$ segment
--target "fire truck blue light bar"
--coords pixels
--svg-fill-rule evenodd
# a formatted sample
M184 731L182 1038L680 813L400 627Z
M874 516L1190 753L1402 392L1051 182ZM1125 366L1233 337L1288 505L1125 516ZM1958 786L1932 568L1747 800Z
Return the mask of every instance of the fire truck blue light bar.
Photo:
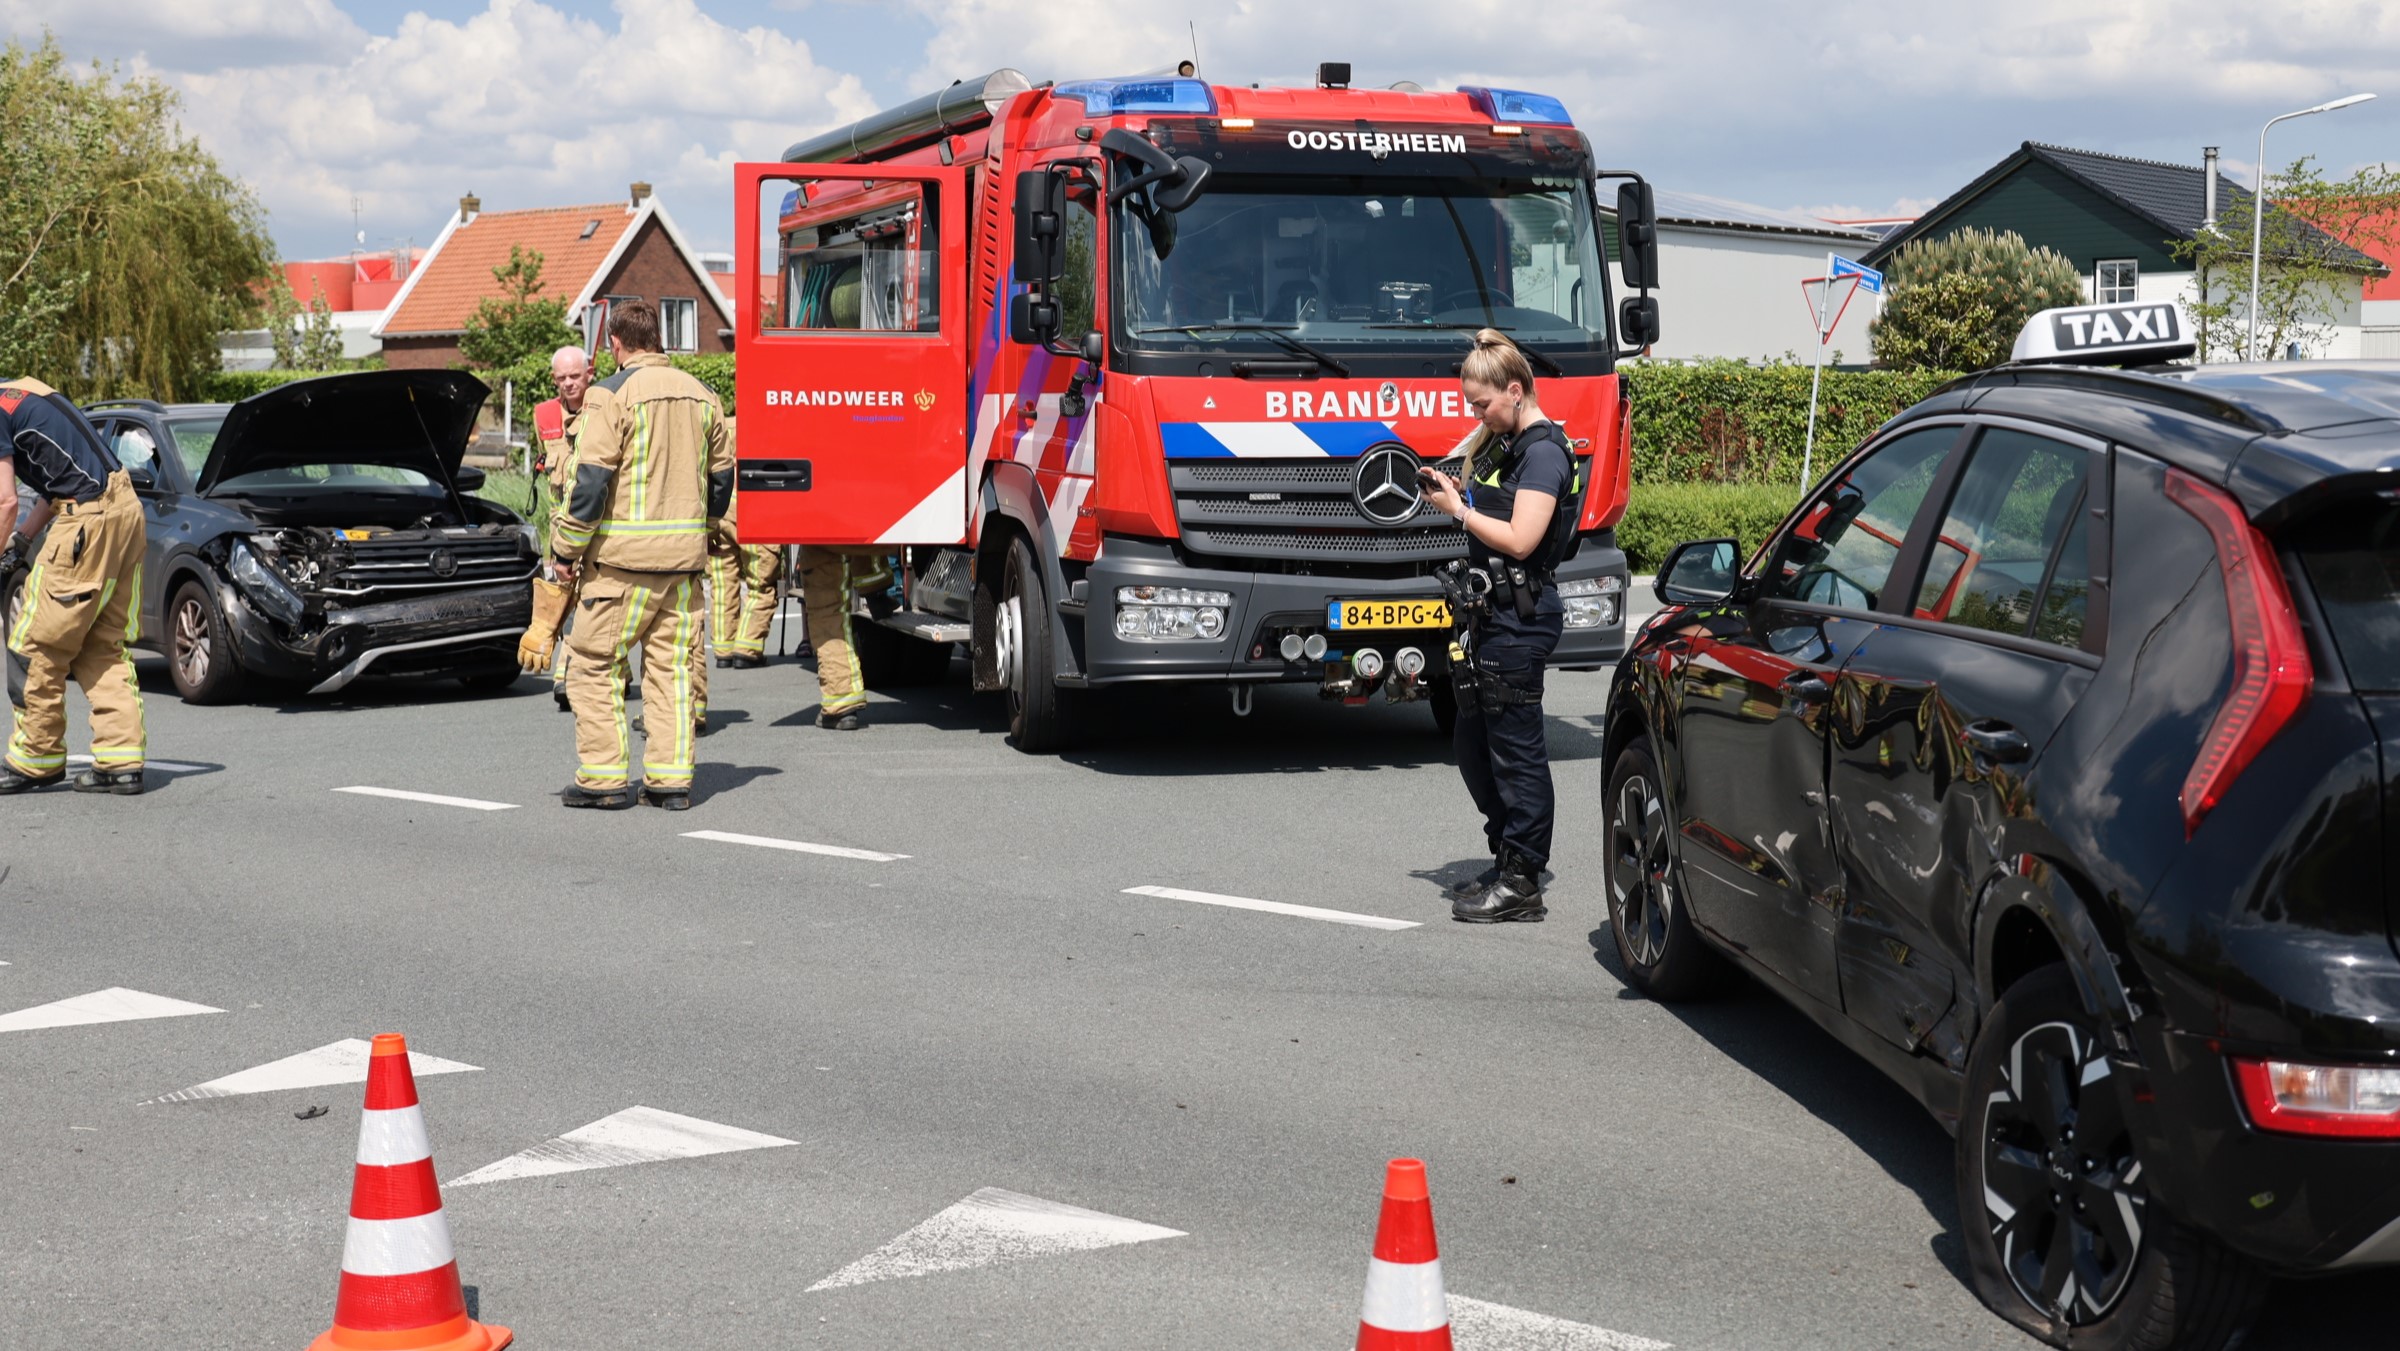
M1214 115L1218 107L1209 86L1196 79L1171 78L1139 80L1104 79L1068 82L1057 85L1053 96L1063 99L1070 98L1084 102L1087 117L1101 117L1124 113L1156 113Z
M1477 109L1498 124L1534 124L1573 125L1572 119L1562 101L1550 96L1532 92L1486 87L1461 87L1459 92L1466 94Z

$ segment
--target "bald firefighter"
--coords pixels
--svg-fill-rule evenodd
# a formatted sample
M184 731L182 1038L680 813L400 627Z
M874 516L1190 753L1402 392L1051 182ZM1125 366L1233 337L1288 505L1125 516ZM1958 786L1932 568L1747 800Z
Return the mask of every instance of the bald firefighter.
M718 667L754 668L765 666L765 641L775 615L781 560L780 550L769 546L742 545L737 542L738 487L735 500L725 517L725 537L711 553L709 563L711 605L710 634ZM729 435L734 429L734 420L727 421Z
M9 529L0 545L0 587L25 563L30 539L50 527L24 581L20 616L7 634L7 687L16 716L0 769L0 793L16 793L62 781L66 778L65 687L70 678L83 689L89 706L94 766L72 784L76 791L131 795L143 792L146 737L140 692L126 648L138 636L139 600L146 534L143 510L125 471L76 405L50 387L30 377L0 382L0 510ZM37 499L19 518L19 482Z
M586 395L592 379L589 357L581 348L570 345L559 348L552 357L551 372L560 397L537 404L533 413L537 447L534 471L547 482L550 503L563 505L573 481L574 445L580 432ZM562 711L571 711L566 689L567 645L558 643L550 669L554 700Z
M700 593L708 548L731 502L736 462L721 403L705 384L670 365L661 352L657 307L638 299L611 308L608 340L620 369L589 394L568 501L554 522L551 551L558 568L578 585L567 686L576 721L578 769L562 800L570 807L622 808L632 805L632 735L622 684L630 652L642 652L643 696L649 730L644 737L640 799L649 805L677 811L689 808L697 700L692 655L701 622Z

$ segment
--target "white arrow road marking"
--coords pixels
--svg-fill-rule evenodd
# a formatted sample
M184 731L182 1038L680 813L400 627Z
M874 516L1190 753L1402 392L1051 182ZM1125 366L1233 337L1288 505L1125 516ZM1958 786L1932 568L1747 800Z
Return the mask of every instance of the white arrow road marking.
M1670 1344L1454 1294L1448 1297L1452 1334L1460 1351L1668 1351Z
M157 1098L145 1103L172 1103L327 1085L362 1084L367 1080L372 1047L369 1042L353 1037L245 1070ZM411 1051L408 1057L414 1076L480 1071L479 1067Z
M337 792L488 811L515 809L517 804L367 786L351 786L332 789Z
M1015 1260L1184 1236L1179 1231L987 1186L910 1230L868 1255L808 1288L812 1292L882 1280L973 1268Z
M1386 930L1400 930L1421 925L1417 922L1322 908L1155 886L1141 886L1126 889L1123 894L1146 896L1279 914Z
M0 1033L111 1022L219 1013L222 1009L118 987L112 988L0 1015Z
M795 1141L637 1105L442 1184L449 1187L791 1145Z
M890 862L906 859L911 856L837 846L818 844L727 832L705 830L684 833L684 837L696 839L875 862Z

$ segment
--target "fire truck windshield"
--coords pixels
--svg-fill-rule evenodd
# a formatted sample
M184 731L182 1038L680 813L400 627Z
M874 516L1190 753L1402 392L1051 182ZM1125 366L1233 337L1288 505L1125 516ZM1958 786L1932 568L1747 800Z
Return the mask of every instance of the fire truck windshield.
M1493 326L1550 355L1608 352L1609 340L1595 217L1588 184L1576 178L1501 179L1225 173L1210 178L1206 193L1173 219L1164 258L1145 214L1120 206L1116 226L1117 309L1126 348L1153 354L1247 353L1291 355L1296 341L1317 352L1363 356L1454 355L1462 348L1458 330Z

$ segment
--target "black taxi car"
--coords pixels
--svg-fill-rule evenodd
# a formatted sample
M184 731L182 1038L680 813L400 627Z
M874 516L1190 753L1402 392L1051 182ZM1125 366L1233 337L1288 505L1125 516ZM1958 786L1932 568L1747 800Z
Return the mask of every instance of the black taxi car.
M1606 734L1611 931L1632 985L1661 1000L1695 995L1727 965L1749 972L1913 1092L1956 1135L1959 1218L1977 1292L1999 1314L2060 1346L2222 1348L2255 1314L2268 1277L2400 1264L2400 473L2400 361L2164 366L2189 351L2187 319L2172 306L2114 304L2035 315L2010 364L1957 380L1893 420L1836 468L1744 562L1733 540L1683 544L1660 567L1661 604L1615 671Z

